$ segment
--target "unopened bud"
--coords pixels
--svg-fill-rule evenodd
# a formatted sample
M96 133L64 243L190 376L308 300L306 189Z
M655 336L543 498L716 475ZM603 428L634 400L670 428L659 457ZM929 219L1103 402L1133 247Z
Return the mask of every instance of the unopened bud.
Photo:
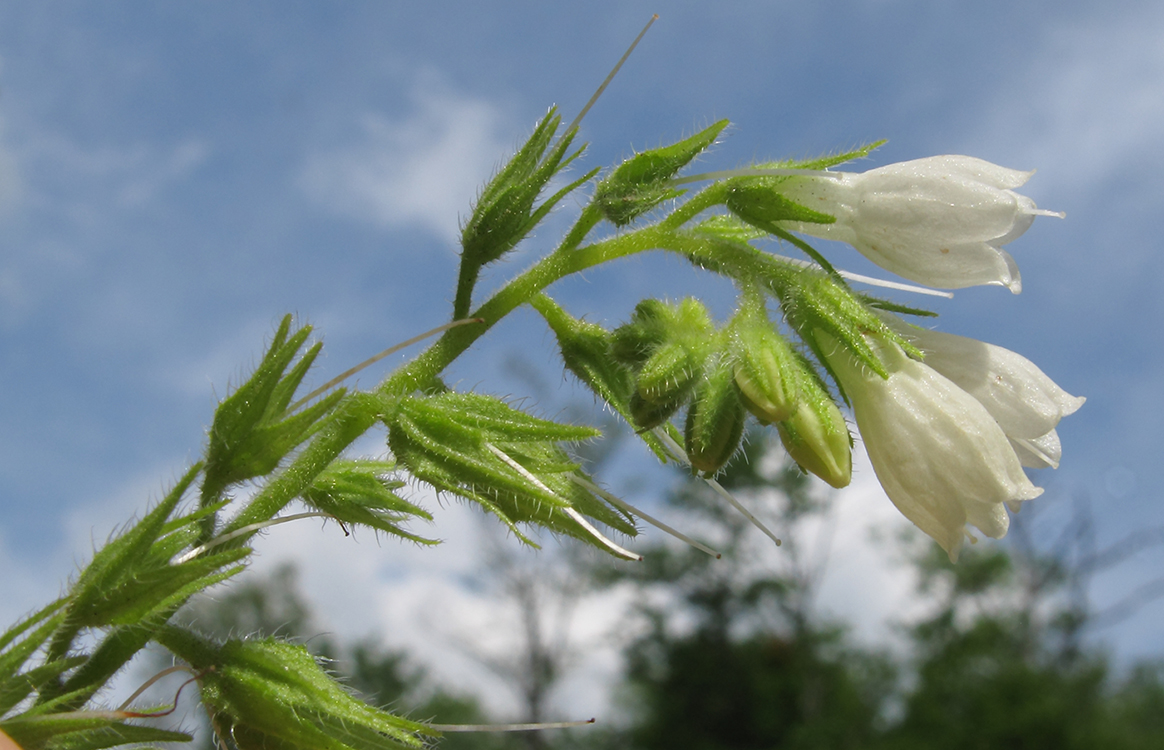
M734 378L748 410L764 423L782 422L792 416L800 400L798 385L799 376L796 357L788 343L766 319L741 321L733 330L732 348L735 359Z
M746 414L734 376L734 367L722 357L711 372L701 383L687 413L685 432L686 452L692 467L709 474L716 472L728 461L738 448L743 434Z
M778 425L779 434L788 453L801 468L819 477L832 486L840 489L850 483L852 471L851 440L846 423L837 405L827 393L818 386L819 393L807 394L791 417Z

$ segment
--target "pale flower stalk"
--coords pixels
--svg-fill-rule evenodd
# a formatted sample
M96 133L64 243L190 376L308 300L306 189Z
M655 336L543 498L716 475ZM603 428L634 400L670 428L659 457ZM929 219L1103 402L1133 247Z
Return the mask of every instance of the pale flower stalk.
M1003 538L1010 524L1005 504L1030 500L1043 493L1026 477L1015 451L997 421L976 398L926 364L910 359L897 345L874 340L890 377L884 379L861 364L847 349L825 334L817 333L821 348L851 402L858 429L880 483L896 507L956 560L972 525L991 538Z
M1062 418L1078 410L1087 399L1070 395L1028 359L1008 349L966 337L911 326L894 315L882 314L884 320L923 352L926 364L976 398L998 423L1011 442L1022 464L1030 468L1058 468L1062 446L1055 429Z
M814 236L847 242L879 266L912 281L932 287L951 289L990 284L1005 286L1015 293L1021 292L1021 276L1012 255L1001 248L1025 232L1038 215L1063 215L1038 209L1031 199L1013 191L1027 181L1033 172L1012 170L969 156L945 155L898 163L860 173L838 173L817 177L795 177L780 187L784 196L809 208L836 217L836 223L791 222L790 229Z

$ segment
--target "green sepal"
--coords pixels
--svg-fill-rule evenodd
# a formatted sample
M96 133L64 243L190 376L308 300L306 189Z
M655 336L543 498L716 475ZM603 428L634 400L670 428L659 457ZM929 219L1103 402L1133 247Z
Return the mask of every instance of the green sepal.
M432 522L432 515L422 508L401 498L394 491L404 486L403 482L387 478L397 467L394 462L361 460L337 460L320 474L302 496L304 502L344 523L366 526L425 545L437 545L438 541L418 536L404 530L401 524L417 517Z
M12 675L0 681L0 716L2 716L26 697L63 673L85 662L88 657L82 656L61 658L21 673Z
M311 331L310 325L291 332L291 315L284 317L264 357L250 378L218 406L209 434L202 496L204 506L217 502L223 490L230 485L268 474L293 450L314 434L320 420L334 409L345 393L341 388L311 406L294 413L288 413L287 406L320 351L321 345L317 343L306 351L295 365L291 366Z
M84 609L77 608L71 614L80 625L93 627L114 624L129 625L140 621L151 613L179 605L194 594L242 571L245 566L227 567L248 557L252 550L240 547L205 554L177 565L168 565L161 561L145 562L133 576L116 586L102 591L101 596L90 599Z
M672 187L670 180L694 158L713 144L722 130L730 123L726 120L721 120L688 138L673 144L639 153L626 160L597 185L593 202L607 219L617 226L625 226L666 200L680 196L684 191Z
M632 424L640 435L646 435L656 428L668 424L668 420L679 411L688 399L690 392L684 392L671 401L658 402L650 401L642 397L637 390L631 397L629 405L632 420Z
M86 625L105 624L93 617L93 611L100 608L100 603L105 600L109 592L117 590L143 569L142 561L150 558L150 551L180 499L193 481L200 467L193 466L157 506L121 535L111 540L95 554L93 559L85 568L72 588L71 599L64 622L54 634L49 649L50 658L66 654L73 639L81 627Z
M757 228L733 215L726 215L722 214L711 217L689 228L690 232L732 242L744 243L769 236L768 232Z
M704 359L680 342L665 342L654 351L639 371L636 381L637 393L650 404L661 405L685 402L702 373Z
M515 247L554 207L566 195L598 173L593 170L556 193L535 209L535 203L548 182L580 155L584 147L566 155L576 131L567 131L551 149L551 143L560 126L561 118L556 109L552 107L537 125L530 137L505 166L485 186L462 230L462 255L453 315L454 319L465 317L469 313L473 288L482 267L499 259Z
M591 428L543 421L514 409L495 398L473 394L444 394L404 399L389 423L389 447L400 465L416 478L436 488L478 503L508 526L523 542L534 544L517 526L525 522L592 542L595 538L564 511L568 507L624 532L635 533L625 518L588 493L583 495L569 477L580 468L556 443L594 438L601 433Z
M800 178L790 177L741 177L732 179L725 191L725 206L739 219L768 233L783 229L780 222L799 222L825 224L835 223L836 218L832 215L812 210L782 195L776 185L783 181Z
M0 722L0 728L25 750L35 750L40 747L49 750L99 750L103 748L133 743L154 742L190 742L194 737L185 733L126 723L122 720L112 718L92 717L54 716L50 714L33 718L23 716Z
M886 139L881 139L849 151L841 152L834 154L828 154L810 159L781 161L761 164L757 164L755 168L779 168L790 169L823 170L847 162L866 157L873 151L886 143Z
M893 333L889 327L844 284L833 277L807 267L798 271L796 283L789 285L781 302L788 321L797 330L801 337L817 354L821 363L826 361L812 332L816 330L824 331L847 347L865 365L882 377L888 377L888 372L876 351L866 339L865 333L876 333L898 342L901 337Z
M865 304L872 308L898 314L922 317L937 317L938 313L928 310L905 305L895 302L863 294L859 297ZM914 356L911 352L911 356L920 358L920 354Z
M613 331L612 353L635 371L635 390L630 399L629 408L634 424L639 430L646 431L663 424L688 401L703 372L703 363L718 347L716 331L705 306L695 298L686 298L675 304L648 298L637 304L630 322Z
M66 615L61 611L68 602L68 598L62 597L10 627L0 638L0 681L12 676L50 636ZM29 633L21 638L23 633Z
M200 672L201 698L218 730L235 741L239 748L294 748L298 750L371 750L384 747L423 748L427 744L424 738L439 736L424 725L366 705L340 686L304 647L274 639L231 640L220 646L178 628L169 627L158 637L165 646Z
M684 445L692 468L710 475L722 468L737 450L743 436L746 414L735 379L735 367L728 356L720 356L708 369L707 373L700 383L687 412L684 435Z

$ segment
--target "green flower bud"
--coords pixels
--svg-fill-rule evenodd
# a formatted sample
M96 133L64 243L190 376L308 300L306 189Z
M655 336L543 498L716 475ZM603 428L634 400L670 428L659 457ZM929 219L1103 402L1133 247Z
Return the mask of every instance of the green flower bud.
M683 191L671 187L670 181L680 169L713 143L718 135L728 124L728 120L722 120L691 137L672 145L639 153L625 161L597 186L594 201L606 218L617 226L624 226L664 201L681 195Z
M746 414L735 379L734 367L726 357L721 357L707 377L700 383L697 393L688 410L685 428L685 441L688 458L693 468L709 474L716 472L728 461L738 448L743 434Z
M633 424L639 431L644 433L663 424L682 407L686 400L686 393L675 399L661 403L657 403L644 399L637 391L631 395L629 407Z
M747 410L766 423L780 422L790 418L799 404L799 370L796 356L785 338L779 334L765 317L741 316L733 327L731 344L735 362L734 377Z
M791 417L778 425L779 434L788 453L801 468L819 477L832 486L838 488L846 486L851 482L852 466L851 451L852 441L845 421L837 405L824 389L813 379L811 388L804 388L806 384L802 382L803 399Z
M662 404L685 398L692 390L701 371L701 362L683 344L672 342L661 345L644 364L638 375L637 382L637 391L643 399L656 404Z

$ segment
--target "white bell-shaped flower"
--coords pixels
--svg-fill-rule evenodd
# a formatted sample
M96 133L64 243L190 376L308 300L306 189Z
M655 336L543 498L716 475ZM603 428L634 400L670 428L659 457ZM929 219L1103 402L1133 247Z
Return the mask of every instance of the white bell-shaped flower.
M976 398L995 419L1010 440L1023 465L1033 468L1057 468L1061 454L1061 446L1055 429L1062 418L1077 411L1087 399L1068 394L1030 360L1008 349L966 337L910 326L896 316L883 313L884 320L923 352L926 364Z
M926 364L910 359L896 344L873 341L890 375L885 379L862 365L846 348L824 333L816 333L823 353L851 402L857 426L877 476L891 501L905 516L946 550L952 560L956 559L967 536L967 523L993 539L1004 536L1010 526L1005 504L1033 499L1042 493L1026 476L1014 449L997 421L976 398Z
M1012 191L1026 182L1032 173L1012 170L973 157L945 155L892 164L863 173L838 173L834 176L806 177L789 179L780 189L785 196L809 208L836 217L835 224L797 222L789 228L814 236L847 242L878 265L909 280L934 287L957 288L989 284L1007 286L1013 293L1021 292L1021 279L1015 260L1001 247L1026 232L1037 215L1063 215L1038 209L1031 199Z

